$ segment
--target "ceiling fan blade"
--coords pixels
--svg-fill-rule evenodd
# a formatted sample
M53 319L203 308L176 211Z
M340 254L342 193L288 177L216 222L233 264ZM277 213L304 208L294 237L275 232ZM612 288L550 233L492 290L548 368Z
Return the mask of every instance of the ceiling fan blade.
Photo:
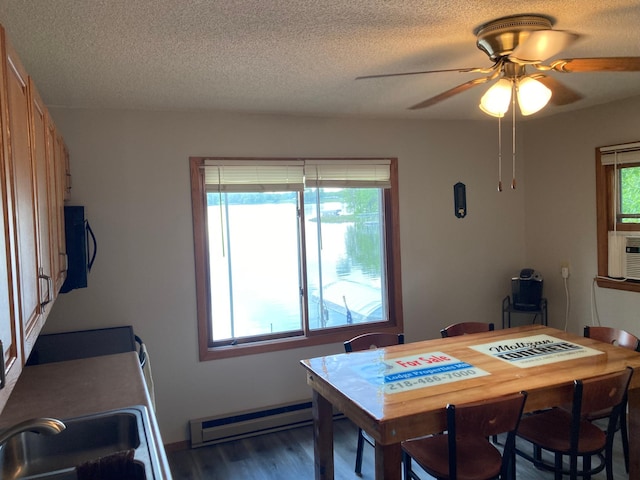
M477 85L485 83L494 78L493 76L488 76L475 79L464 83L442 93L410 107L408 108L411 110L415 110L425 108L433 105L465 91Z
M602 57L598 58L581 58L557 60L551 63L550 69L560 72L596 72L600 71L623 72L633 72L640 71L640 57Z
M536 75L534 78L539 81L552 91L552 95L550 101L553 105L560 106L570 104L580 100L584 98L583 95L568 87L554 78L549 76L541 75L540 76Z
M566 31L546 29L548 30L538 30L530 32L526 40L516 47L509 56L509 59L515 63L538 63L554 56L559 53L578 39L579 35Z
M418 75L422 74L454 72L467 73L490 73L498 69L499 62L490 67L484 68L479 67L465 68L446 69L422 71L381 74L369 75L356 77L356 80L380 78L402 76Z

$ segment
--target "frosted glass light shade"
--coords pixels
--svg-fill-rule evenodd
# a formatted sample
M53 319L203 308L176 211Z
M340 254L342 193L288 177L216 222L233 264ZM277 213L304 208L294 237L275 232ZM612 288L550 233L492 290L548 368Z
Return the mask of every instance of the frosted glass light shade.
M539 111L547 104L551 97L552 93L550 89L534 78L528 77L524 77L518 82L517 89L517 94L518 102L522 115L525 116L530 115Z
M512 85L511 81L505 78L502 78L490 88L486 92L481 99L479 106L481 110L489 115L496 117L503 117L507 111L511 100L512 90Z

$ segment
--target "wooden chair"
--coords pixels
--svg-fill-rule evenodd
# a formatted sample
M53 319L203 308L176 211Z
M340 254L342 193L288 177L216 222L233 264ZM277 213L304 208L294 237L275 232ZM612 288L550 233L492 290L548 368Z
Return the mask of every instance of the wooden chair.
M636 351L640 351L640 338L626 331L610 327L596 326L584 326L584 337L590 338ZM620 430L626 471L628 472L629 462L629 451L627 427L626 404L626 397L625 404L621 411L617 430ZM609 409L603 411L590 413L587 417L588 420L593 421L604 419L609 417L610 413Z
M571 411L558 407L523 417L516 436L533 444L533 455L531 456L518 449L517 454L532 462L536 468L554 471L556 480L560 480L567 474L571 480L575 480L580 476L587 480L594 474L606 469L606 480L613 480L612 461L613 438L620 415L633 369L629 368L622 371L604 375L594 378L574 381L574 390ZM602 411L610 408L606 432L585 418L589 412ZM542 449L554 453L554 463L545 462L542 457ZM592 467L592 456L597 456L600 461L597 466ZM564 455L569 457L569 470L563 464ZM582 457L582 468L578 470L578 457Z
M526 398L526 391L486 401L459 405L450 405L446 406L447 420L447 432L431 436L406 441L402 443L405 480L420 480L411 467L412 460L416 461L427 473L437 479L456 480L471 480L512 479L515 474L515 433L521 418ZM500 434L507 431L507 438L502 452L488 441L488 437Z
M345 352L350 353L356 351L379 348L393 345L404 344L404 334L380 333L365 333L344 342ZM360 428L358 428L357 450L355 468L355 472L358 476L362 475L361 471L363 455L364 441L366 441L374 447L376 442Z
M624 330L609 327L597 326L584 326L584 337L590 338L607 343L636 351L640 351L640 338Z
M393 345L404 344L404 334L382 333L365 333L344 342L344 348L347 353L370 349L380 348Z
M461 322L459 323L452 324L444 328L440 331L442 338L446 338L449 337L475 333L485 332L494 330L494 323L474 322Z
M459 323L452 324L440 330L442 338L450 337L468 334L478 333L490 331L494 331L494 323L474 322L461 322ZM494 443L498 443L498 438L496 434L492 438Z

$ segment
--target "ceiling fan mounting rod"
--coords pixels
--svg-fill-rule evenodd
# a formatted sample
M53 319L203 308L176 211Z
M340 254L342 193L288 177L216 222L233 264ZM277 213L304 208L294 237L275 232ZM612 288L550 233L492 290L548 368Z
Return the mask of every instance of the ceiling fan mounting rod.
M503 76L508 79L513 80L517 80L527 75L526 69L524 65L522 65L506 61L503 61L502 70Z

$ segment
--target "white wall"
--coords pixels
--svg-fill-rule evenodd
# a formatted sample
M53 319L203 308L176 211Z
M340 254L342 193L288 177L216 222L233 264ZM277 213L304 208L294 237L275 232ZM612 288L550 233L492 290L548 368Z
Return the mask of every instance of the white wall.
M194 418L260 407L311 397L299 359L341 352L342 346L337 344L206 362L198 362L190 193L188 159L189 155L270 156L397 156L399 160L403 299L405 332L409 341L438 337L441 326L460 320L494 321L499 325L501 299L510 292L509 278L524 265L524 173L516 191L497 192L496 122L415 122L171 112L97 111L53 108L51 112L70 149L73 184L71 204L83 204L98 239L98 254L87 288L59 296L44 331L50 332L131 324L149 347L155 381L159 423L166 444L188 439L187 421ZM460 180L467 185L468 216L462 220L453 216L453 185Z
M591 309L593 295L601 323L625 329L640 336L640 295L635 292L626 292L592 286L597 271L596 209L595 192L595 147L640 141L640 97L603 106L528 122L524 149L527 153L527 189L525 203L527 262L545 273L545 291L549 301L550 325L564 329L566 318L566 294L560 271L562 261L570 263L570 276L567 282L570 304L568 330L582 335L583 326L597 321Z

